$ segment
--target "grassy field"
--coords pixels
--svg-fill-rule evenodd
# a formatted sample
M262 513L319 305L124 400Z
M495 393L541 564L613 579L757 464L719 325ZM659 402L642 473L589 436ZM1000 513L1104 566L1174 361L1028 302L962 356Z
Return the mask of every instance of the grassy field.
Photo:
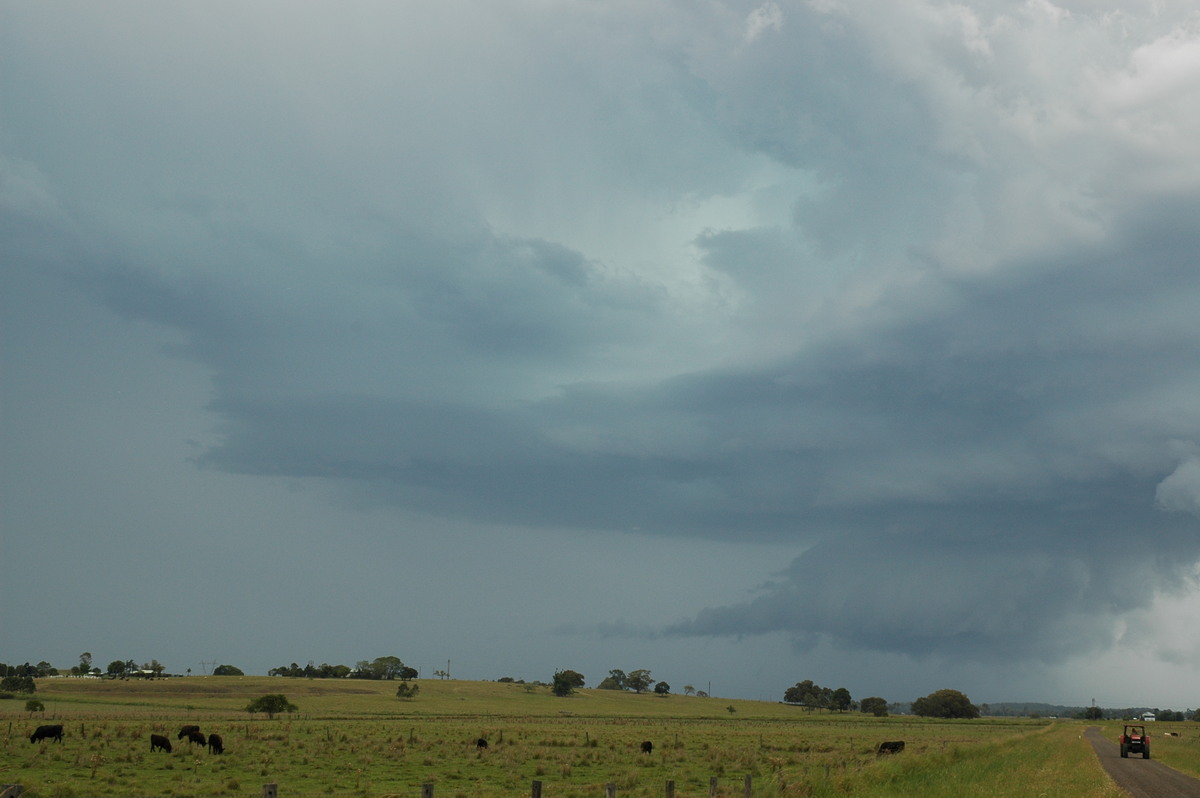
M420 796L422 784L432 784L437 797L529 795L533 781L541 781L545 798L603 798L606 784L615 784L618 796L662 796L670 779L678 796L708 796L714 777L721 796L741 796L749 776L754 796L1030 796L1118 796L1081 735L1084 724L1015 719L948 721L809 712L777 703L585 690L570 698L554 698L547 689L514 684L422 680L415 700L397 699L395 682L275 679L263 677L191 677L153 681L41 680L37 688L47 711L29 716L21 699L0 702L0 782L24 784L28 798L69 796L260 796L264 783L278 783L280 796ZM188 722L224 736L226 753L218 756L176 740L178 728ZM243 711L249 700L267 693L284 693L300 711L271 719ZM27 736L38 724L64 723L65 742L31 744ZM883 740L905 740L905 752L877 760L874 748ZM149 751L149 734L167 734L175 747L170 754ZM642 740L653 742L653 754L640 753ZM1178 748L1181 758L1196 753L1194 746ZM486 751L475 748L480 736L490 742Z

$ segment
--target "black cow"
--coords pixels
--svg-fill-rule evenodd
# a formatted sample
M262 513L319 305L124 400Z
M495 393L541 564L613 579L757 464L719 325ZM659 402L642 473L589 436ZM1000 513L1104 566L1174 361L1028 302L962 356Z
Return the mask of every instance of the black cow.
M208 748L210 753L217 754L223 754L223 741L221 736L215 733L213 733L208 736Z
M197 725L183 725L181 728L177 736L177 740L181 740L188 736L192 733L196 733L200 731L200 727Z
M197 744L203 747L203 746L207 745L207 740L204 735L204 734L198 731L193 731L188 733L187 737L190 744Z
M880 756L896 754L902 752L905 747L904 741L886 741L879 744L876 751L876 755Z
M483 750L488 748L488 741L484 738L477 738L476 745L477 749Z
M155 734L151 734L150 739L151 745L150 750L153 752L160 750L170 753L172 752L172 744L166 736Z
M31 744L48 738L53 739L61 743L63 739L63 727L60 723L53 725L44 725L40 726L31 734L30 739Z
M643 741L641 744L641 752L647 754L651 754L653 750L653 745L651 741Z

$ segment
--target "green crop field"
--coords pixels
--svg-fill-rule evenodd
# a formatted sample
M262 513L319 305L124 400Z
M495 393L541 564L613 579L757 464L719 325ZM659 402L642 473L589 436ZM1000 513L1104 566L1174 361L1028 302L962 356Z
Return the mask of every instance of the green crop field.
M504 683L421 680L415 700L396 698L397 682L231 677L191 677L150 681L40 680L37 695L47 709L31 716L21 699L0 701L0 783L23 784L27 798L62 796L261 796L266 783L278 784L278 796L419 796L427 783L439 798L529 795L536 780L546 798L602 798L611 783L619 796L663 796L670 780L677 796L709 796L713 778L720 796L744 796L748 777L752 796L1031 796L1118 796L1082 735L1083 723L1011 719L936 721L905 716L880 719L858 713L818 713L776 703L589 690L561 699L546 688ZM218 756L175 738L179 727L188 722L224 736L226 753ZM286 695L299 711L271 719L244 711L250 700L269 693ZM65 741L30 743L29 733L41 723L63 723ZM904 753L877 759L875 747L884 740L904 740ZM172 753L150 752L150 733L166 734L174 745ZM641 753L641 741L653 742L653 753ZM475 747L480 736L490 743L485 751Z

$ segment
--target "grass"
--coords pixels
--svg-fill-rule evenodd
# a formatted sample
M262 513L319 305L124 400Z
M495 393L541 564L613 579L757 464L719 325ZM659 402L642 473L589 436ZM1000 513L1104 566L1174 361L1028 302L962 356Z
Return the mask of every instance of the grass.
M714 777L721 796L741 796L748 775L756 796L1035 795L1117 797L1082 734L1084 724L1016 719L937 721L905 716L879 719L855 713L815 713L776 703L584 690L566 699L518 684L422 680L416 700L396 699L396 682L272 679L264 677L193 677L154 681L42 680L37 695L47 705L44 719L22 711L24 701L0 701L0 783L22 783L29 798L84 796L261 796L263 783L277 783L282 796L420 796L422 784L433 784L437 797L528 795L533 781L541 781L546 798L600 798L612 782L621 796L661 796L672 779L678 796L707 796ZM174 739L184 722L223 735L227 753L218 757ZM249 700L267 693L284 693L300 712L272 719L243 711ZM67 735L64 743L29 744L28 733L41 722L63 722ZM874 747L882 740L905 740L905 752L877 760ZM171 754L149 752L149 734L167 734L175 745ZM643 739L655 743L652 755L639 752ZM490 743L482 752L473 743L482 735Z

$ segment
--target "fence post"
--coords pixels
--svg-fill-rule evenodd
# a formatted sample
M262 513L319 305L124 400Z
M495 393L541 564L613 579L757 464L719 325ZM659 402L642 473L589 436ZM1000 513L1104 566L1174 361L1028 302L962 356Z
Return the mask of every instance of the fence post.
M538 780L534 780L532 783L531 794L531 798L541 798L542 794L542 782Z
M716 798L718 789L718 780L716 776L710 777L709 792L710 798Z
M0 798L20 798L23 793L23 785L17 784L6 784L4 785L0 785Z
M744 798L751 798L752 790L752 777L750 773L745 776L744 789Z
M605 785L606 798L616 798L617 791L615 783L610 782Z
M434 787L433 783L426 783L422 785L422 798L433 798L434 794Z
M263 784L262 793L262 798L277 798L278 792L278 785L274 783Z
M668 780L666 783L665 794L665 798L675 798L675 784L674 780Z

